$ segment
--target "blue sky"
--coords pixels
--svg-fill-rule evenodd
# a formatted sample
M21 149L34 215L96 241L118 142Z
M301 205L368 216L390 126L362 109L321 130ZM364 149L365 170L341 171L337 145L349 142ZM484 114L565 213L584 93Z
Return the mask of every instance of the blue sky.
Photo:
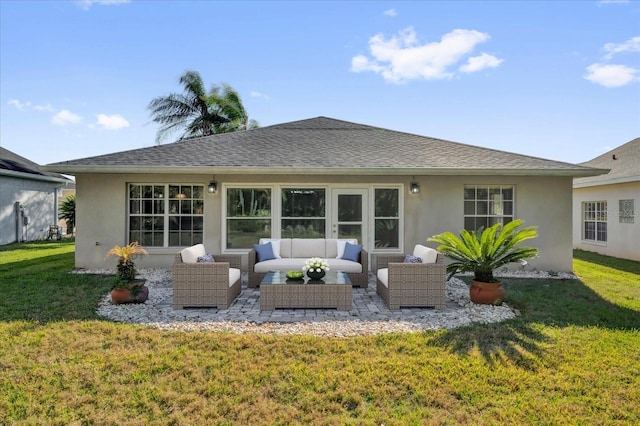
M227 82L239 92L250 115L263 126L320 116L324 116L470 144L574 163L587 161L640 135L640 1L585 1L327 2L220 2L95 0L77 1L0 1L0 146L42 164L155 145L156 128L146 107L152 98L180 91L178 78L187 68L200 72L207 86Z

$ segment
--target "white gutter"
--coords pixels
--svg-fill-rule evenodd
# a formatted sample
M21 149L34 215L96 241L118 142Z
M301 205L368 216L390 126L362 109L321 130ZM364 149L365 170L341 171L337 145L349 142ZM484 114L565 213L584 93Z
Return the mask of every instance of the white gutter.
M52 176L42 175L31 173L21 172L3 169L0 169L0 175L2 175L33 180L49 182L61 183L65 183L72 182L70 179L54 177Z
M608 185L625 183L640 182L640 176L627 176L629 177L624 177L609 179L596 180L592 180L585 182L574 183L572 188L581 188Z

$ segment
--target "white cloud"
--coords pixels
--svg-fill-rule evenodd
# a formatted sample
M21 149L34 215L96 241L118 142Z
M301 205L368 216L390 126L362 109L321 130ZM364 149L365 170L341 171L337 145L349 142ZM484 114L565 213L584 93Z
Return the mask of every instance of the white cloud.
M97 115L98 120L97 124L103 127L103 129L110 130L118 130L124 128L129 127L129 122L120 115L118 114L111 115L101 114Z
M468 58L467 63L460 67L460 71L466 73L471 73L475 72L480 71L487 68L495 68L499 66L504 60L491 55L483 53L479 56L477 56Z
M595 63L586 68L587 72L584 78L596 84L609 88L621 87L639 79L635 76L640 72L636 69L622 65L603 64Z
M604 49L606 53L605 58L610 60L614 55L625 52L640 52L640 36L636 36L622 43L609 43L605 44Z
M372 58L362 55L358 55L352 58L351 71L356 72L372 71L382 75L385 80L394 83L401 83L408 80L417 79L431 80L452 78L455 74L451 69L475 48L477 44L487 41L491 37L487 34L475 30L457 29L450 32L441 37L440 41L420 44L416 33L412 27L401 30L398 34L387 39L381 34L371 37L369 41L369 48ZM473 72L473 67L480 66L498 66L502 60L486 53L486 57L481 56L466 65L467 72Z
M398 16L396 10L392 8L393 9L389 9L383 12L385 16L386 15L392 17Z
M116 5L121 4L130 3L131 0L75 0L77 5L84 10L89 10L93 4L102 5Z
M52 118L52 124L62 126L77 124L83 121L81 117L65 109L55 114Z
M45 104L47 105L36 105L35 104L34 109L38 111L51 112L55 112L56 110L54 107L49 104Z
M256 98L265 98L263 99L268 100L271 98L267 95L256 91L252 91L251 93L250 91L250 96Z
M28 102L22 102L16 99L12 99L8 101L8 104L13 106L19 110L23 111L31 106L31 103L27 101Z

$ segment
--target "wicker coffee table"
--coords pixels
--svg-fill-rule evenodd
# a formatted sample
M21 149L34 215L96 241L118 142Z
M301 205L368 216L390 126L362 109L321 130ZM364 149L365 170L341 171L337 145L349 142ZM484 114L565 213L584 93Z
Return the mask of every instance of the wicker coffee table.
M260 310L270 311L279 308L335 308L339 310L352 310L352 284L346 273L339 271L329 271L322 280L313 281L306 277L302 280L295 281L287 279L285 271L269 271L260 284Z

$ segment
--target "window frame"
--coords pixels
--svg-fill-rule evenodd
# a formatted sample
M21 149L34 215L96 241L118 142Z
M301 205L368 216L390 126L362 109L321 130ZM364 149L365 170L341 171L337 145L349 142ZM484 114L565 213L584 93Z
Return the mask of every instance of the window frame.
M583 201L581 207L581 232L582 240L586 242L600 244L606 244L608 239L608 210L607 212L608 205L606 200L599 200L597 201ZM593 223L593 229L589 229L589 234L593 233L593 238L589 238L590 235L587 235L587 223ZM604 239L600 237L604 233ZM605 226L600 227L601 223ZM592 207L592 209L588 209L588 207ZM588 215L593 217L587 217Z
M171 227L170 222L172 217L182 218L183 217L200 217L202 221L202 227L200 231L202 243L205 239L205 216L206 211L205 206L205 185L198 183L186 182L180 183L166 182L162 183L156 182L126 182L126 241L129 243L136 241L132 236L131 221L132 217L145 217L162 218L162 245L152 245L146 244L142 237L137 240L141 245L153 250L162 249L170 249L190 246L199 242L199 240L194 240L194 230L192 224L191 235L191 244L187 245L170 245L171 237ZM201 198L190 197L179 200L181 201L190 200L192 204L192 210L190 214L178 212L177 214L170 212L170 204L177 199L169 197L171 186L186 187L191 187L191 191L195 187L200 187ZM146 200L156 201L162 199L162 213L157 213L145 214L141 208L139 213L132 213L132 201L138 200L142 203ZM153 196L150 198L141 196L136 198L131 197L132 186L138 186L142 188L148 186L152 187ZM202 212L197 214L193 212L193 200L201 201ZM155 197L155 187L163 187L163 197Z
M619 203L619 223L629 224L633 224L635 221L635 199L620 199L618 205Z
M469 229L466 224L468 218L473 218L477 225L476 219L481 218L486 218L489 227L497 223L505 224L511 222L517 217L516 212L516 198L517 186L514 184L463 184L463 229L470 231L475 231L479 228ZM507 199L501 198L500 202L502 210L501 214L490 213L495 206L491 204L496 202L491 200L492 190L499 188L501 197L505 189L510 189L512 194L511 199ZM487 214L478 214L478 201L487 203ZM469 200L474 202L474 214L467 214L466 204ZM482 200L478 199L478 189L487 189L487 198ZM466 199L466 190L473 188L475 194L473 200ZM504 206L506 202L511 202L511 213L505 215ZM510 220L505 221L505 218Z

